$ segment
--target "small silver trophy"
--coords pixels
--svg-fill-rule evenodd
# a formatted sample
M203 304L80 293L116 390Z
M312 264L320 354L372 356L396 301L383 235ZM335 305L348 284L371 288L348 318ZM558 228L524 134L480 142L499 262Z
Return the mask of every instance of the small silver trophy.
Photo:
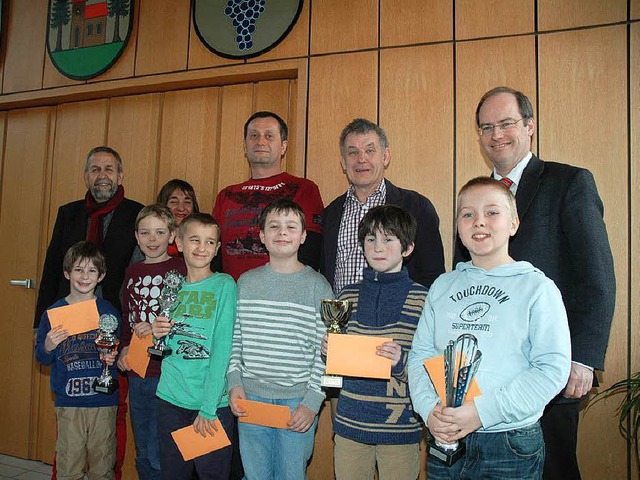
M351 302L344 300L330 300L326 299L321 301L321 318L327 327L327 333L332 333L339 334L343 333L342 329L348 321L351 308ZM321 384L323 387L342 388L342 376L330 375L324 374L321 379Z
M105 355L117 350L120 341L115 337L114 333L118 327L118 320L114 315L108 314L102 314L99 319L99 333L95 340L97 350L100 354ZM93 384L93 390L98 393L113 394L118 387L118 381L112 377L107 364L103 360L104 368L100 376L96 378Z
M462 334L455 341L451 340L445 348L444 357L445 381L445 395L447 407L458 407L463 404L472 381L476 374L483 354L477 348L477 338L471 334ZM464 442L459 441L449 444L439 442L429 435L428 442L428 455L450 467L453 464L463 456L465 449Z
M165 275L163 282L163 288L158 300L160 307L160 311L159 316L168 318L178 299L178 292L181 287L183 279L180 273L176 270L170 270ZM156 343L147 349L151 355L162 357L171 354L172 350L165 342L165 337L160 339L156 339Z

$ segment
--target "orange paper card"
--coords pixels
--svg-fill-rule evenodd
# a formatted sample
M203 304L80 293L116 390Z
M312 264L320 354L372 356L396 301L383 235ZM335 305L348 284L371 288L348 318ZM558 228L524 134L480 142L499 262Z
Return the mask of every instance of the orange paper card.
M48 316L52 329L60 324L68 331L69 335L74 335L98 329L98 324L99 316L95 299L82 302L75 303L65 306L55 308L47 311Z
M238 406L246 411L248 416L238 417L239 422L248 423L270 427L284 429L288 428L288 423L291 419L291 415L289 407L282 405L276 405L243 399L238 399Z
M145 378L146 372L150 359L150 355L147 349L153 345L153 339L151 333L141 339L133 332L126 359L130 368L137 373L140 377Z
M368 378L389 379L391 374L391 359L376 355L376 347L394 339L374 336L339 334L328 334L326 373L330 375L339 375Z
M446 405L445 371L444 366L444 356L439 356L424 361L424 365L435 388L440 398L442 405ZM470 402L477 396L481 396L482 394L475 378L474 378L470 384L469 389L465 398L464 403Z
M208 435L205 438L195 431L192 425L183 428L172 432L171 434L182 455L184 460L187 461L200 456L220 449L230 445L230 441L219 420L216 419L214 424L218 429L213 437Z

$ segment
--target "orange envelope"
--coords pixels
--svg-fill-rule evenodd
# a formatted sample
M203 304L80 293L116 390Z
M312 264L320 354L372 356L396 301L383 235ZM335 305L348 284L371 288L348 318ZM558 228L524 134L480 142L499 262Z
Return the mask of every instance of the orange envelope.
M248 423L270 427L284 429L288 428L288 423L291 419L291 415L289 407L282 405L276 405L243 399L238 399L238 406L246 411L248 415L243 417L238 417L239 422Z
M437 357L431 358L424 361L424 365L434 386L434 387L440 398L442 404L446 405L445 373L444 362L444 355ZM464 403L467 403L471 401L477 396L481 396L482 393L477 383L475 377L470 384L469 389L465 398Z
M150 359L150 355L147 349L153 345L153 339L151 333L141 339L133 332L127 355L127 361L132 370L136 372L140 377L145 378L146 372Z
M52 330L55 326L61 325L69 332L69 335L74 335L98 329L98 324L99 316L95 299L76 303L65 306L55 308L47 311Z
M376 347L394 339L381 337L349 334L333 334L329 333L328 340L326 374L369 378L390 379L391 371L391 359L376 355Z
M182 455L184 460L187 461L200 456L220 449L230 445L230 441L219 420L216 419L214 423L218 430L213 437L208 435L204 437L195 432L192 425L183 428L172 432L171 434Z

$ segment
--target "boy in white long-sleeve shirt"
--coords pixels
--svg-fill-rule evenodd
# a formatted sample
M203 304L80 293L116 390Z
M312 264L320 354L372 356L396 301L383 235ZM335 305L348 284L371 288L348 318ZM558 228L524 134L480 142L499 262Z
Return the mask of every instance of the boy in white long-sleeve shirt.
M466 453L462 460L449 467L437 461L428 461L428 479L496 478L541 479L544 459L544 443L539 421L545 406L565 385L570 372L570 340L566 314L560 293L553 282L528 262L516 262L508 254L509 239L517 230L519 223L514 197L504 184L488 177L480 177L467 182L458 195L457 228L463 243L470 251L472 262L459 263L453 272L441 275L432 286L415 335L409 357L409 384L414 409L422 416L435 440L445 444L466 438ZM482 395L456 408L442 406L423 364L424 360L442 355L447 343L465 333L472 333L477 339L482 358L476 377Z

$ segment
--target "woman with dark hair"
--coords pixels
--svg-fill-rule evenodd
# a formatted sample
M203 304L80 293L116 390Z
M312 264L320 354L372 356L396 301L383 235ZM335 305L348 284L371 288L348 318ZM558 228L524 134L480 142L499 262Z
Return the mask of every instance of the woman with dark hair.
M176 225L176 229L182 223L183 219L193 213L199 213L199 207L194 189L192 185L185 181L180 179L172 179L163 185L158 194L156 203L167 206L173 215ZM167 251L172 256L180 255L174 242L170 244Z
M195 192L193 186L184 180L178 179L172 179L162 186L157 196L156 203L168 207L174 217L176 228L182 223L183 219L193 213L199 213L199 208ZM131 259L130 263L141 261L145 258L137 245ZM167 251L169 255L173 257L181 255L178 251L174 240L174 243L169 244Z
M167 206L171 212L176 222L176 226L180 225L183 219L192 213L199 213L199 208L195 192L191 184L181 179L172 179L166 183L160 190L157 197L156 203Z

